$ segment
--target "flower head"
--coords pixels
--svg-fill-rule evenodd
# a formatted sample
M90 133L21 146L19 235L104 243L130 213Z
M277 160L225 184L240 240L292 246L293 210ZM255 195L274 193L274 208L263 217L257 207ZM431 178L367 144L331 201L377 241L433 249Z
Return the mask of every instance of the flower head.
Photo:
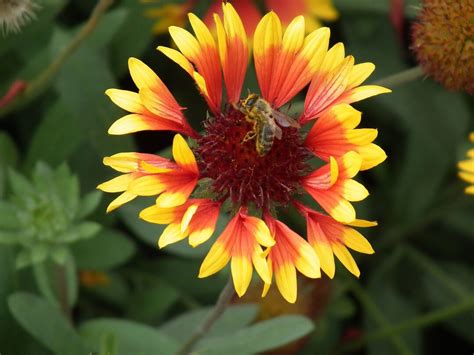
M458 163L459 171L459 177L470 184L470 185L466 187L465 192L468 194L474 194L474 148L472 148L467 151L467 159L463 160ZM469 136L471 142L474 142L474 132L471 132Z
M313 235L306 240L277 219L278 208L297 205L309 224L317 213L319 225L334 232L328 238L337 257L344 255L344 245L369 253L369 247L357 248L348 233L344 224L357 223L356 214L351 202L360 201L368 195L367 190L352 178L360 171L374 167L386 158L384 151L373 143L377 130L357 128L361 114L350 106L352 102L390 91L382 87L361 84L375 68L371 63L354 64L354 58L344 54L344 46L340 43L329 49L329 28L321 28L306 34L304 16L293 18L284 31L279 17L272 11L260 20L253 35L253 56L260 92L241 95L249 59L248 32L234 7L228 3L222 5L223 16L214 15L215 36L197 16L188 14L194 34L173 25L169 30L177 48L157 47L160 51L184 69L194 81L209 107L202 134L195 133L186 122L182 108L175 100L158 77L140 61L131 58L130 70L140 93L109 90L108 94L115 103L132 113L114 123L109 132L115 135L147 129L156 130L168 129L186 135L195 141L191 150L180 134L176 135L173 144L173 161L155 155L136 153L120 153L104 159L105 164L124 174L99 186L103 191L123 193L109 206L110 210L138 196L158 195L156 203L141 212L140 217L152 223L168 224L159 240L160 247L188 238L190 244L194 247L208 240L214 231L219 211L231 212L232 218L210 249L201 266L199 277L206 277L216 273L230 263L235 289L240 297L245 293L251 281L254 268L264 283L266 293L274 275L278 289L288 302L295 302L297 296L296 270L311 278L320 278L320 256L316 246L323 240ZM282 107L309 85L301 117L290 117ZM305 190L330 216L301 207L298 201ZM305 139L301 126L310 124L314 126ZM312 162L318 156L324 165L315 169ZM193 192L199 184L199 193Z
M9 0L5 1L0 1L0 28L3 33L7 33L11 32L16 33L20 31L21 27L31 20L35 18L35 14L34 11L39 7L34 1L28 0L16 0L14 1Z
M470 0L424 0L422 8L419 14L417 23L413 26L413 46L418 60L424 71L448 89L453 90L464 90L474 95L474 42L472 37L474 32L474 3Z

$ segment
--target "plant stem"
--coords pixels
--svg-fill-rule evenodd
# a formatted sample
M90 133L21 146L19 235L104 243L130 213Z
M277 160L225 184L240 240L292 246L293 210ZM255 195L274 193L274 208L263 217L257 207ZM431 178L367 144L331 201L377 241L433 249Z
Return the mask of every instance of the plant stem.
M68 299L67 276L66 277L65 267L62 265L55 264L56 280L57 289L59 302L63 313L70 323L72 323L72 317Z
M203 338L212 326L219 318L223 314L235 293L231 277L221 292L216 303L214 307L210 312L205 320L199 325L177 353L179 355L186 355L190 354L193 348L200 339Z
M366 292L356 281L350 280L350 287L354 294L367 312L378 325L381 329L381 331L385 331L390 328L390 323L384 316L382 312L379 308L377 304L368 296ZM391 333L387 333L387 336L390 337L390 341L397 350L397 353L407 355L412 353L408 348L401 338L397 334Z
M423 254L415 249L410 247L406 247L404 251L409 257L421 267L434 277L447 289L455 295L461 300L465 300L469 297L469 293L460 285L447 275L445 271L441 268L434 262Z
M113 0L99 0L99 1L92 12L87 22L72 40L67 47L63 49L61 53L52 61L50 65L37 75L37 77L30 81L24 91L5 106L0 108L0 119L6 116L18 108L28 103L39 95L48 87L51 80L58 72L70 56L74 53L93 31L108 8L113 4Z
M451 318L474 308L474 297L471 296L464 301L451 306L445 307L426 314L422 316L413 318L394 325L366 335L354 342L342 346L339 350L343 352L355 350L370 342L380 340L388 336L392 336L396 334L402 333L415 328L421 328L432 325L447 319Z
M410 82L422 77L425 74L420 66L414 67L389 76L381 79L373 83L375 85L385 86L391 88Z

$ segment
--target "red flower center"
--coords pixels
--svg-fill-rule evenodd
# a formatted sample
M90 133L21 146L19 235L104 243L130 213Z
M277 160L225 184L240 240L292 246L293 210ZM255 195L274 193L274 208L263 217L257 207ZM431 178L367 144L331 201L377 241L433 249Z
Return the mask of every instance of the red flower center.
M221 199L230 198L234 204L247 206L252 203L258 208L267 209L276 205L286 205L298 188L300 177L308 172L306 161L310 156L296 128L281 128L283 132L281 140L274 138L270 151L261 157L257 152L255 138L243 142L247 133L253 131L253 123L248 121L241 112L231 107L217 117L210 117L205 123L206 133L197 141L198 146L195 150L202 177L212 179L212 190Z

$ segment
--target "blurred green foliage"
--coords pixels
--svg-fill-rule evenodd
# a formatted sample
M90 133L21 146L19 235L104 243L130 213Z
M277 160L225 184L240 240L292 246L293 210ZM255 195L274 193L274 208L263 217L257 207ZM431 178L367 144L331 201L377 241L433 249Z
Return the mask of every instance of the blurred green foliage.
M115 137L106 135L108 126L122 114L103 94L109 87L133 89L126 66L128 56L138 56L156 70L181 104L187 107L187 119L198 129L205 116L205 105L184 73L154 49L171 41L167 36L154 37L151 31L153 21L143 16L145 5L137 0L121 0L102 17L93 32L69 58L38 96L0 119L0 351L2 355L33 354L76 354L125 355L174 354L205 316L228 278L225 274L202 280L196 278L201 259L213 241L193 250L184 241L158 252L156 242L163 228L138 220L138 211L154 202L144 199L132 202L113 215L104 215L106 201L101 201L99 192L85 193L112 175L101 163L102 156L128 151L156 152L167 148L172 136L164 132ZM456 162L464 157L468 132L474 129L474 105L464 93L449 93L428 79L394 88L393 93L355 105L364 113L363 126L379 128L378 143L388 152L388 161L361 177L373 195L358 207L359 216L379 220L379 227L366 233L377 254L357 257L362 273L361 280L353 280L339 267L326 304L316 295L310 304L322 309L317 313L278 305L270 318L261 302L231 305L196 348L197 354L251 354L270 350L306 336L292 351L301 354L320 354L364 351L368 354L435 354L473 352L473 287L474 199L463 193L464 183L456 178ZM77 35L95 5L94 1L43 0L36 18L18 34L0 38L0 93L5 93L15 80L33 81ZM341 19L331 24L333 44L341 40L358 62L371 61L377 66L373 81L415 65L409 50L408 24L416 14L418 1L407 1L405 34L399 36L389 22L389 1L334 0ZM291 212L286 216L287 222L304 235L304 227ZM83 275L91 270L103 276L98 284L84 281ZM245 86L256 87L255 75L251 69ZM198 2L197 11L203 13L209 2ZM301 97L292 105L292 112L301 109ZM221 215L218 229L224 226L229 216Z

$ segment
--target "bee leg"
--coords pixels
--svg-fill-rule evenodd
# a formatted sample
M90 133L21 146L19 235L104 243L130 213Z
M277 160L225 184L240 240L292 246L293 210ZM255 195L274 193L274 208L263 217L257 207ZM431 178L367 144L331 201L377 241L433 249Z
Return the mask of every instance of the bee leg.
M247 133L242 140L241 144L243 144L248 141L254 139L256 136L256 132L254 131L251 131L247 132Z

